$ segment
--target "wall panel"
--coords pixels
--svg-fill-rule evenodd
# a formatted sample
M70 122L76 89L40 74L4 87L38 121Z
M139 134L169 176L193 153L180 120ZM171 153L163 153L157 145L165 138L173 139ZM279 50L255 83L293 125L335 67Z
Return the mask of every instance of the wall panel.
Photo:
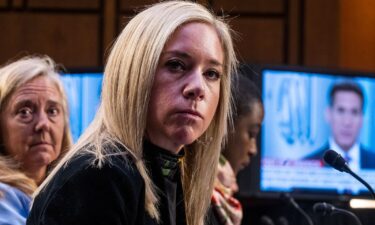
M98 66L101 62L98 61L99 47L98 17L94 15L56 14L5 13L0 14L0 26L6 35L0 35L0 49L7 54L0 54L0 62L6 61L10 58L20 54L31 53L47 54L54 58L57 62L61 62L68 67L87 67Z
M232 11L239 12L260 12L264 13L265 12L269 12L278 13L283 12L284 0L245 0L247 1L241 0L217 0L212 3L214 9L219 11L223 9L224 10L228 12Z
M127 15L123 14L119 16L118 21L118 33L120 33L125 26L126 26L129 21L134 15Z
M375 1L371 0L359 0L355 1L347 0L342 0L340 6L340 66L344 68L348 68L356 70L362 70L375 71Z
M24 5L24 1L22 0L12 0L12 6L15 8L22 8Z
M375 44L370 40L374 40L372 31L374 20L371 13L374 6L371 0L360 0L355 2L348 0L247 0L198 0L201 4L210 5L219 15L223 11L232 18L232 25L242 39L236 42L243 61L252 63L283 64L288 63L311 66L330 67L344 67L359 69L363 67L372 68ZM10 0L0 0L0 27L10 35L0 37L0 47L4 50L0 52L0 62L12 57L20 51L42 52L61 59L63 63L74 66L92 66L103 65L106 51L112 42L135 11L160 0ZM358 32L352 31L359 28Z
M103 18L102 31L103 38L102 41L102 45L104 48L103 50L104 54L103 58L105 62L108 54L108 50L111 46L117 35L117 24L118 26L117 19L117 1L115 0L106 0L104 5L103 12L104 13L102 17Z
M0 0L0 8L3 8L7 6L7 0Z
M279 20L271 19L265 20L247 19L239 18L232 21L233 29L239 33L239 39L235 41L239 53L239 57L240 61L250 63L272 63L281 64L283 61L283 22Z
M99 9L100 4L100 0L28 0L27 3L28 7L33 8L46 8L65 9Z
M340 0L306 0L305 22L304 26L305 38L305 46L304 65L323 67L338 67L339 63L339 34L339 6Z
M289 6L288 25L289 25L288 30L289 34L288 37L289 37L287 41L289 46L288 53L288 57L287 62L291 64L300 64L302 61L302 57L301 57L303 50L302 42L301 41L302 37L301 32L303 32L301 25L301 14L300 9L302 5L300 0L290 0Z
M146 5L148 5L159 2L158 0L119 0L120 4L120 10L122 11L126 11L133 12L134 10L141 9Z

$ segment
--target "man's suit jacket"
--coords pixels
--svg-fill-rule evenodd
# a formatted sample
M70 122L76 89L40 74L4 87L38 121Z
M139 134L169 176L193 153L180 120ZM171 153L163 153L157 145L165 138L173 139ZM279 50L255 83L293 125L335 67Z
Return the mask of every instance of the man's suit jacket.
M360 153L361 169L375 169L375 152L369 150L364 148L361 144L360 146ZM328 143L322 147L315 151L311 154L304 158L304 159L309 160L321 160L323 163L323 165L329 166L325 164L323 158L325 151L328 151L326 150L330 149Z

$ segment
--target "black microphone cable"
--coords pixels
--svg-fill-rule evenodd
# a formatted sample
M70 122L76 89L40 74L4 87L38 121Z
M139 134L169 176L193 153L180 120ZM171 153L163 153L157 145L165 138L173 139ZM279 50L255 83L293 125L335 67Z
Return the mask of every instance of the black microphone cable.
M314 225L312 220L309 216L298 204L294 199L294 198L287 193L282 193L280 196L281 198L293 206L297 211L301 213L306 220L309 225Z
M320 202L322 203L315 203L313 207L313 210L314 212L323 216L331 215L336 214L342 214L347 215L353 218L355 221L357 225L362 225L362 224L358 217L353 213L348 210L337 208L330 204L325 202Z
M327 150L324 154L323 158L325 162L326 163L337 170L341 172L345 172L350 174L351 175L356 179L362 183L368 189L371 194L373 199L375 199L375 194L373 190L370 185L355 173L349 168L348 164L342 156L336 152L332 150Z

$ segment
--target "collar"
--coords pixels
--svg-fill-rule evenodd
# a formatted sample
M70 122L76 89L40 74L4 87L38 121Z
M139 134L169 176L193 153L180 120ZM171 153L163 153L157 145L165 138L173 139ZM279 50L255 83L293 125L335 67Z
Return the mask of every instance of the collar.
M174 179L176 175L180 168L180 164L182 161L184 157L184 150L182 149L178 154L174 154L169 151L157 146L150 142L146 140L144 143L144 158L151 164L155 164L159 168L162 175L170 179Z
M348 163L348 164L352 170L354 170L358 171L361 166L360 163L360 146L358 142L354 142L356 143L347 151L344 151L334 140L332 137L330 137L329 142L330 149L331 149L335 151L345 158L350 158L350 160Z

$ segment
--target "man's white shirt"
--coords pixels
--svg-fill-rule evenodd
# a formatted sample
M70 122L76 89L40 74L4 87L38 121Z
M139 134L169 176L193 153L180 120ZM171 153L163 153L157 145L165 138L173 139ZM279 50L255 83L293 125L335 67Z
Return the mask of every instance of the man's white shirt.
M349 160L348 164L351 170L355 171L359 171L360 167L361 169L360 154L360 146L358 142L355 143L347 152L343 150L342 149L333 139L332 136L329 140L329 148L333 150L340 154L343 158L345 158L349 157L350 158L350 162Z

